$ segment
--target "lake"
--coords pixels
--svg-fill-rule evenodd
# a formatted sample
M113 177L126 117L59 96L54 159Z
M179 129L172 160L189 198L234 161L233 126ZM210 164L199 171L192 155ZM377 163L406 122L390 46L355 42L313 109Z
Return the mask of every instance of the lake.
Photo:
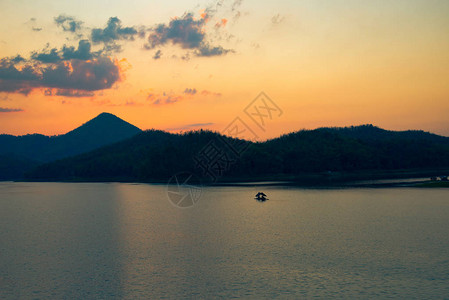
M22 183L0 182L0 299L83 299L226 298L235 297L258 298L330 298L447 298L449 294L449 189L387 188L307 189L290 187L203 187L200 198L192 208L178 208L170 202L166 185L111 183ZM261 204L252 198L261 188L271 199Z

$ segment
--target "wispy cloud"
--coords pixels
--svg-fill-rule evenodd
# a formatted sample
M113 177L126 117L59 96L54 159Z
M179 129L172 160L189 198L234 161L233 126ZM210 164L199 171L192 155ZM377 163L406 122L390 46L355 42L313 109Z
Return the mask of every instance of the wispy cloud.
M83 22L76 19L73 17L62 14L54 18L55 23L59 26L65 31L74 33L80 30L83 23Z
M0 113L6 113L17 112L21 112L24 110L20 108L6 108L0 107Z
M194 88L186 88L184 91L185 94L195 95L197 92L198 91Z
M77 90L67 89L45 89L44 94L46 96L59 96L75 98L90 97L94 96L95 94L94 92L88 91Z
M279 13L275 15L271 18L271 22L273 25L277 25L283 22L284 22L285 18L285 16L281 16Z
M186 88L181 93L177 92L178 93L172 92L161 92L163 93L152 92L148 93L145 99L151 103L151 104L156 105L173 104L183 100L196 99L194 98L201 99L201 97L220 97L221 93L204 90L200 91L196 88Z
M195 123L193 124L187 124L179 127L169 128L165 129L168 131L179 131L196 129L201 128L208 127L216 124L214 123Z
M201 95L206 96L221 97L222 95L221 93L209 91L210 90L203 90L202 92L201 90Z
M157 60L161 58L162 56L162 52L159 48L159 50L157 50L153 57L153 59Z
M150 101L153 105L172 104L173 104L180 101L184 99L185 98L181 95L177 95L172 93L162 92L164 93L160 94L151 93L147 95L147 100Z

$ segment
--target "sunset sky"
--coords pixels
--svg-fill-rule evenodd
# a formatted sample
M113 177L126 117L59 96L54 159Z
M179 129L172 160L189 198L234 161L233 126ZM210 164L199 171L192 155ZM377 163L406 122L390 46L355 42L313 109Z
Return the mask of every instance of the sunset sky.
M368 0L288 0L268 1L242 0L198 1L98 0L92 1L28 0L0 0L0 133L19 135L31 133L61 134L73 129L102 112L110 112L142 129L158 129L176 131L202 128L220 131L237 117L241 117L260 137L267 138L306 128L371 124L391 130L420 129L449 136L449 0L400 0L390 1ZM245 107L263 90L284 113L268 121L265 132L254 125L244 112Z

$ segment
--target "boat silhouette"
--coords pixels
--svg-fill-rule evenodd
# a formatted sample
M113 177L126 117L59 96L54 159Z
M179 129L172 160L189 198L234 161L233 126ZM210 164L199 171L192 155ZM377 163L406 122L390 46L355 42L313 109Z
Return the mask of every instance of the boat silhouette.
M270 199L267 198L267 195L262 192L260 192L255 195L255 200L260 201L258 202L263 202Z

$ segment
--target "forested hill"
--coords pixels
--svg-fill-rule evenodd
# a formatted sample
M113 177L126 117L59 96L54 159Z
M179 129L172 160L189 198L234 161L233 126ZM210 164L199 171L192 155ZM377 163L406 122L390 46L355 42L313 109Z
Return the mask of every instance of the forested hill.
M4 134L0 135L0 180L11 179L20 179L26 171L38 164L63 158L90 151L99 147L129 138L141 132L141 130L133 125L109 113L102 113L79 127L65 134L51 137L39 134L33 134L21 136L14 136Z
M231 151L227 151L226 145L235 144L236 140L231 139L209 131L199 131L182 134L171 134L163 131L149 130L121 142L98 149L84 154L39 166L27 175L29 180L79 180L94 181L98 180L115 181L164 181L179 171L187 171L210 178L204 171L205 158L200 155L212 143L227 154L227 159L221 160L221 165L225 170L222 178L268 178L274 180L283 176L294 176L300 174L316 172L334 172L376 170L423 169L449 167L449 138L420 131L408 131L398 132L388 131L369 125L355 127L337 128L322 128L314 130L303 130L260 143L242 142L249 147L245 151L237 155ZM203 162L198 164L198 158Z
M48 136L37 134L23 135L25 136L0 135L0 155L13 154L29 160L42 161L42 162L55 160L60 158L82 153L109 144L128 138L142 131L133 125L109 113L102 113L79 127L65 134L56 136Z

